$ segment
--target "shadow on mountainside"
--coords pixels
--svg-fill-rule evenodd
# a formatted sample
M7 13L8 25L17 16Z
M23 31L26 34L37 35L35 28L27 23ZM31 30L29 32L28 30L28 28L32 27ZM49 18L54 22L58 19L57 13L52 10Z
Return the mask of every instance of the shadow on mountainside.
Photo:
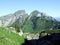
M25 39L25 42L21 45L60 45L60 33L56 33L58 34L53 34L45 36L41 38L33 40L29 40Z

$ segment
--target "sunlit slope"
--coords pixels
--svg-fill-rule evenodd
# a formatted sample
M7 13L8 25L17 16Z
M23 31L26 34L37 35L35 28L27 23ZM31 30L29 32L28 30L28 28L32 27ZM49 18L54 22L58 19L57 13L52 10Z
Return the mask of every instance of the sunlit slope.
M24 42L24 41L23 37L21 37L18 35L12 32L8 29L6 28L2 28L1 26L0 31L0 45L22 45L20 44Z

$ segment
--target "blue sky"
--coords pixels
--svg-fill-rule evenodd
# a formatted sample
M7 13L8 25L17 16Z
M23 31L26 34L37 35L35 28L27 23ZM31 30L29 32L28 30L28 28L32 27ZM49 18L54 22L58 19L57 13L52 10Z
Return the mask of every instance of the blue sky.
M53 17L57 17L56 18L58 17L59 19L60 15L60 0L0 0L0 16L4 16L4 15L16 12L18 10L24 10L28 13L30 14L33 10L37 10L41 12L43 12Z

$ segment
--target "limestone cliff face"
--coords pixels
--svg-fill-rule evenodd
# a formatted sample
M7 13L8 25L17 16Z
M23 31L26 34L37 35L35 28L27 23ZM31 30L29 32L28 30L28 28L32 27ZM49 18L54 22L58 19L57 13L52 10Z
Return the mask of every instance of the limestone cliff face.
M13 14L9 14L5 16L1 17L0 18L1 22L2 20L3 26L8 26L12 25L15 21L19 19L22 24L22 21L24 21L26 17L27 13L23 10L18 10L20 11L17 11Z

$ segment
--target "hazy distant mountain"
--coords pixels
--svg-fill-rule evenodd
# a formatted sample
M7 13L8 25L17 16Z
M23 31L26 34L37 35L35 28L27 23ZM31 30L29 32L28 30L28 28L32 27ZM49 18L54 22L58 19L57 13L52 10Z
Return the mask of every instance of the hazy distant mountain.
M15 14L11 14L1 17L0 18L0 22L2 22L3 26L7 26L18 27L22 30L24 31L22 32L35 32L33 31L37 32L37 31L50 30L57 29L58 27L58 21L52 17L45 14L36 10L30 13L32 14L28 15L24 10L20 10L14 13Z
M60 20L59 16L58 18L55 19L59 21L60 21Z

